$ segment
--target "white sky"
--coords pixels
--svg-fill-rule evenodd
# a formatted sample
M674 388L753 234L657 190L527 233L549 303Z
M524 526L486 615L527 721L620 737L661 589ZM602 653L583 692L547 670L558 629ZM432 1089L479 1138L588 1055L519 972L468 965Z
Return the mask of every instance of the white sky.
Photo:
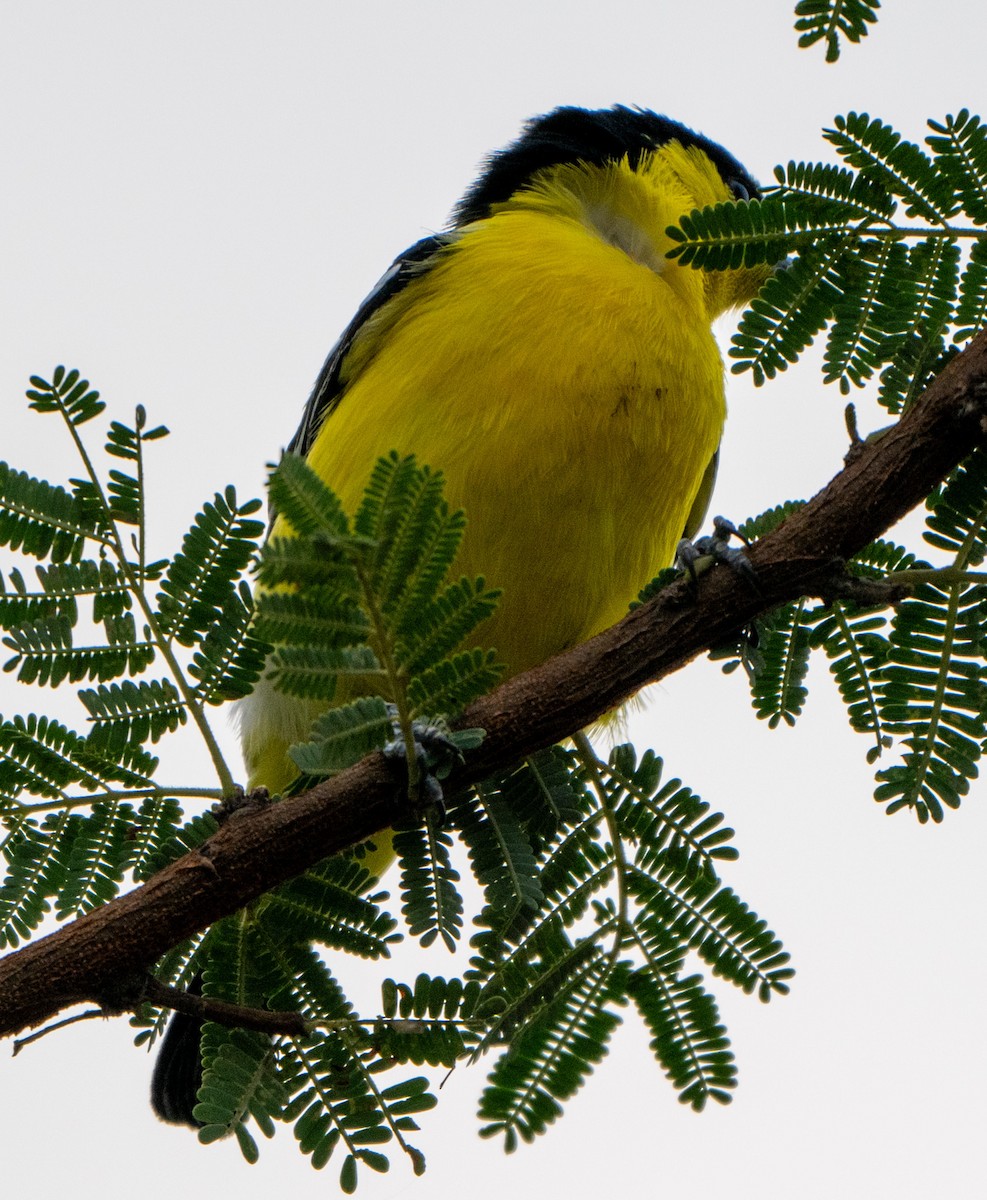
M867 109L921 139L925 120L965 106L984 111L982 5L958 0L935 11L913 0L888 4L874 35L834 67L795 47L789 3L539 0L460 3L66 3L0 3L0 403L0 459L57 479L76 469L49 426L24 411L26 377L62 362L80 367L125 421L138 401L174 431L152 462L158 548L171 550L201 501L230 480L251 496L291 432L326 350L394 253L443 221L485 153L513 138L522 119L561 103L638 103L666 112L720 140L765 181L776 161L828 156L818 132L839 112ZM792 996L765 1006L720 984L716 989L740 1062L741 1084L733 1105L698 1116L680 1107L630 1018L602 1067L549 1136L509 1158L474 1134L481 1070L458 1070L417 1140L431 1164L420 1182L395 1154L389 1177L361 1173L365 1198L524 1195L683 1194L684 1189L762 1200L982 1195L985 1045L983 1016L984 786L940 828L922 828L907 814L889 820L871 800L864 744L848 735L825 687L798 729L770 734L753 718L741 682L702 664L658 688L634 732L729 818L743 856L727 877L782 936L799 970ZM74 1027L0 1063L0 1179L6 1196L197 1197L228 1186L241 1198L333 1194L339 1164L313 1173L286 1129L250 1169L232 1143L201 1149L188 1133L158 1125L145 1102L149 1065L120 1021ZM817 487L838 469L844 442L841 398L807 367L760 393L735 381L716 509L738 518ZM172 767L201 782L205 760L192 747ZM31 702L4 680L0 708L11 713ZM425 969L450 969L437 953Z

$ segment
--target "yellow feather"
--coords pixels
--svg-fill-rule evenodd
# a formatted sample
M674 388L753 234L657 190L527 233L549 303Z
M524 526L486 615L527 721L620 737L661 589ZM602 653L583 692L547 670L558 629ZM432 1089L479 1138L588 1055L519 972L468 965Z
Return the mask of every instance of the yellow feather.
M631 166L626 160L603 167L568 165L548 170L486 218L462 229L432 267L401 290L359 333L344 364L344 393L311 446L308 461L353 512L376 459L394 449L444 472L449 505L466 509L468 526L454 571L481 576L504 592L497 614L476 633L479 644L494 646L513 675L617 622L643 584L670 561L722 432L725 414L722 360L709 326L722 311L755 295L767 269L708 274L668 261L666 228L688 210L732 198L714 166L701 151L672 142ZM314 710L263 685L243 705L244 744L253 783L280 791L295 774L286 758L287 745L305 737ZM291 534L281 519L274 535Z

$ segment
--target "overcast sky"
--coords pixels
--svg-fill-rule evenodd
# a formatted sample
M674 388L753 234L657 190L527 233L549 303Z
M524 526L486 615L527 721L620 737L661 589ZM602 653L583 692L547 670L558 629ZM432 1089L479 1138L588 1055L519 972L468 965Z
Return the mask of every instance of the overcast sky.
M467 3L58 3L0 0L0 459L58 479L76 470L53 425L24 412L25 380L62 362L80 367L124 421L138 402L174 432L152 458L153 541L170 553L201 501L230 481L245 495L259 494L267 464L290 437L324 353L394 253L443 222L485 153L513 138L524 118L559 104L637 103L670 114L719 140L765 181L778 161L829 156L819 132L838 113L866 109L920 140L928 116L985 107L982 3L889 2L874 35L835 66L795 46L789 3L538 0ZM754 719L742 682L702 663L656 689L633 734L729 818L743 857L727 877L783 938L799 971L791 997L764 1006L718 983L715 988L739 1058L741 1084L733 1105L698 1116L680 1107L630 1016L611 1054L555 1130L510 1158L474 1133L483 1069L457 1070L417 1140L430 1160L422 1181L394 1153L390 1176L361 1175L366 1198L522 1196L704 1193L764 1198L982 1196L985 1046L983 944L985 787L939 828L922 828L906 813L890 819L873 803L863 741L850 737L820 671L810 712L796 730L770 734ZM85 1024L47 1038L12 1061L0 1046L0 1177L5 1195L171 1198L231 1189L238 1197L333 1195L339 1163L315 1174L285 1129L251 1169L231 1143L200 1149L191 1134L157 1124L145 1102L149 1065L123 1021ZM761 392L735 380L716 509L738 518L820 487L839 467L844 445L841 398L808 365ZM192 746L169 761L169 776L202 782L206 761ZM0 709L15 712L31 701L8 681L0 685ZM425 969L449 970L439 953Z

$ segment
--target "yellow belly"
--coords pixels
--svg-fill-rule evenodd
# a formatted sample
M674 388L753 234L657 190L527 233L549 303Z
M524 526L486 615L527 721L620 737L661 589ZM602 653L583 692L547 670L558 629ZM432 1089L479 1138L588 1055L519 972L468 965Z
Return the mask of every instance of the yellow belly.
M496 616L481 632L515 674L614 622L643 583L670 560L705 468L719 441L725 414L721 357L702 315L688 309L665 280L577 226L528 213L507 213L477 229L465 244L417 283L402 316L330 416L308 457L317 471L354 508L376 458L394 448L445 472L449 504L465 508L469 525L456 569L483 576L505 592Z
M496 615L477 631L477 643L495 647L513 675L617 622L642 585L670 561L707 465L719 442L725 415L722 361L698 300L702 287L678 286L594 236L576 221L553 220L537 213L511 211L476 226L440 263L402 291L389 326L352 355L354 376L309 453L309 461L353 512L376 459L394 449L444 472L448 502L466 510L468 525L454 571L484 577L504 592ZM253 781L278 790L293 774L283 758L286 745L305 736L310 713L263 687L247 703L245 748Z

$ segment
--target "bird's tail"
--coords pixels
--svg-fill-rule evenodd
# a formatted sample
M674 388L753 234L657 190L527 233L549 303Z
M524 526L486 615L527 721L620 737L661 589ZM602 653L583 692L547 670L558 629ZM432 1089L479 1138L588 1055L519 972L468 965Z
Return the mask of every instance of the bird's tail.
M197 1094L202 1081L202 1063L200 1053L200 1041L203 1022L200 1018L177 1012L171 1017L156 1058L151 1083L151 1105L158 1117L167 1122L198 1128L201 1124L192 1114L197 1101ZM190 984L188 992L195 995L201 994L202 984L201 976L197 975Z

